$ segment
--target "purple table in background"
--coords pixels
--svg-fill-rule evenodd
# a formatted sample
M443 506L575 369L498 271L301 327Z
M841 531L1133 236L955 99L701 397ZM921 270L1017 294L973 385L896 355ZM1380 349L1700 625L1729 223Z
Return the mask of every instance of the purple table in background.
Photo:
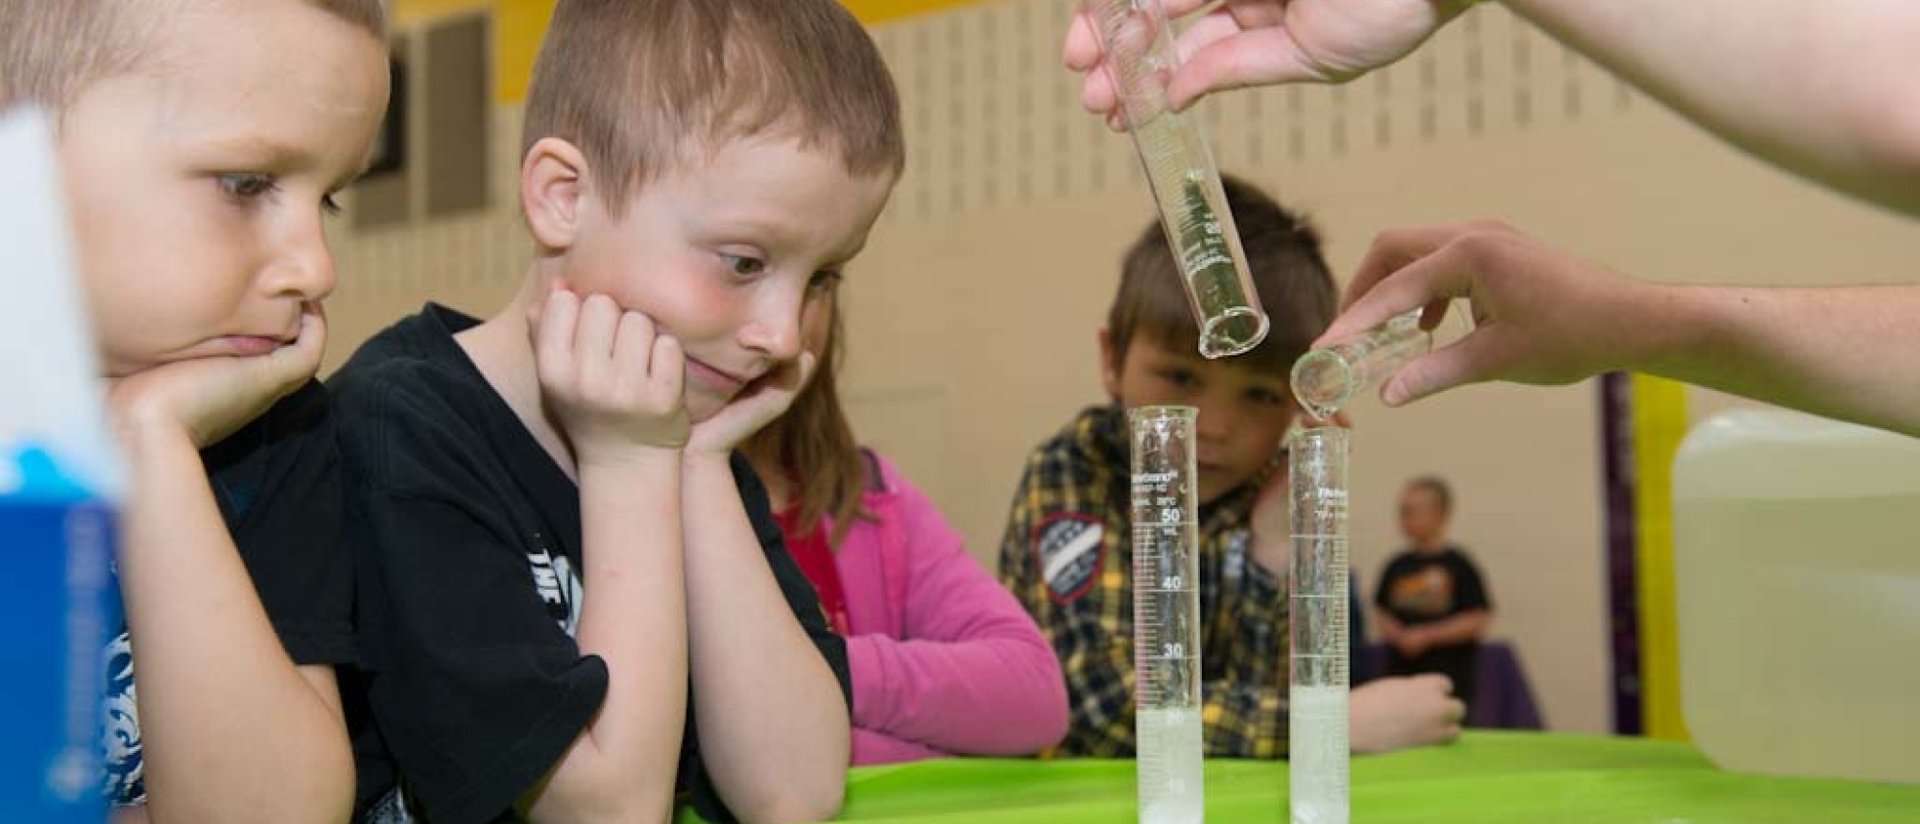
M1478 695L1468 698L1467 726L1479 728L1540 730L1544 726L1524 671L1513 648L1502 642L1482 642L1478 659ZM1384 644L1368 644L1363 651L1358 662L1357 683L1377 677L1386 670L1387 650Z

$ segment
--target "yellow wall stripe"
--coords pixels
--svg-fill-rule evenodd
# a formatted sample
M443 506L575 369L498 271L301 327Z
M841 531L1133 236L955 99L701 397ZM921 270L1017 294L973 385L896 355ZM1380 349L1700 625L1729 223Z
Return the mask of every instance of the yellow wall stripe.
M524 101L536 58L557 0L496 0L494 77L495 100L503 104L515 104Z
M851 10L860 20L868 25L873 25L904 17L932 12L965 5L978 5L997 0L842 0L843 4Z
M557 0L394 0L391 10L392 29L402 31L440 18L484 10L492 13L493 88L495 101L500 104L516 104L524 100L535 58Z
M396 29L408 28L430 20L496 5L492 0L395 0L390 5L390 16L392 27Z
M1641 668L1644 731L1648 737L1685 740L1688 736L1681 708L1674 573L1671 481L1673 461L1687 427L1686 386L1677 382L1635 374L1631 386L1632 432L1634 449Z

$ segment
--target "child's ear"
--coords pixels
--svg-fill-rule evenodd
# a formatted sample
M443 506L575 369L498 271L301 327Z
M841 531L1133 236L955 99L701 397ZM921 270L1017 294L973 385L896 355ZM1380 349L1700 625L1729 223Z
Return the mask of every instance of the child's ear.
M523 163L520 188L523 211L534 239L544 250L563 251L569 249L576 239L586 195L587 163L581 151L570 142L552 137L541 139L529 149Z
M1098 342L1100 350L1100 361L1103 387L1109 396L1118 399L1120 395L1120 373L1122 365L1116 356L1109 329L1103 326L1098 331Z

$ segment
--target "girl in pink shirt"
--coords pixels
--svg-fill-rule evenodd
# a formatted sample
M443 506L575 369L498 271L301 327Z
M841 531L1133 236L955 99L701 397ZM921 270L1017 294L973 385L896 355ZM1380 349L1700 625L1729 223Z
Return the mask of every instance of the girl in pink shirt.
M814 585L834 627L846 637L852 677L852 764L873 765L960 754L1001 756L1028 755L1056 743L1065 733L1068 712L1062 675L1053 650L1021 605L964 548L961 537L929 500L882 457L857 445L837 395L835 373L843 356L836 300L809 300L802 326L807 348L821 357L815 375L783 416L752 438L743 448L767 488L791 552Z

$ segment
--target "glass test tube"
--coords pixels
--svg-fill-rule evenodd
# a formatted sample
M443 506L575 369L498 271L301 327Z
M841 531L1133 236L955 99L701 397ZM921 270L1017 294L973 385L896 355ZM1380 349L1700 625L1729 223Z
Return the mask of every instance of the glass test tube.
M1288 454L1291 493L1292 567L1289 575L1291 630L1289 712L1289 791L1291 824L1347 824L1349 817L1349 575L1347 538L1348 430L1336 426L1302 428L1289 437Z
M1395 373L1400 367L1432 350L1433 334L1420 328L1421 310L1417 309L1394 317L1375 329L1328 346L1307 352L1294 363L1290 380L1291 389L1304 409L1318 419L1328 420L1364 389Z
M1268 333L1269 320L1260 303L1218 173L1199 124L1168 106L1167 84L1180 63L1169 21L1157 0L1083 0L1082 6L1100 40L1106 68L1141 159L1198 325L1200 354L1211 359L1243 353L1257 346Z
M1132 467L1131 496L1136 724L1139 819L1144 824L1197 824L1203 820L1200 656L1197 539L1196 409L1190 407L1143 407L1129 410Z

